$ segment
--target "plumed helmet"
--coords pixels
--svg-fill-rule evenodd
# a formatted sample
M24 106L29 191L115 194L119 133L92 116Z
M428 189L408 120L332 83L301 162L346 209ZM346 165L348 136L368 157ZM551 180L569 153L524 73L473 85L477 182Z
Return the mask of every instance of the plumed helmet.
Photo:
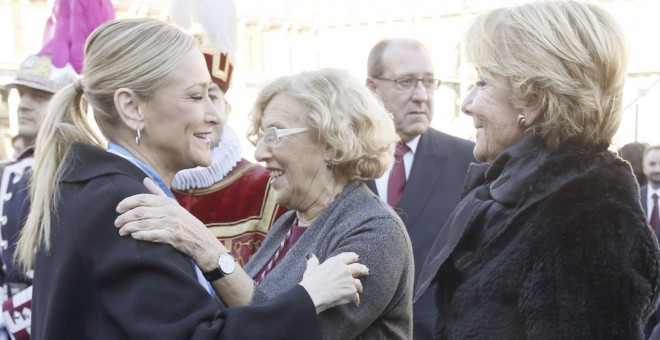
M44 32L44 45L39 53L27 57L17 73L15 80L5 86L9 88L21 85L52 93L54 93L77 78L82 69L85 40L92 31L105 22L114 19L114 8L109 0L55 0L52 13L46 24Z
M172 19L182 26L190 30L194 34L199 34L203 53L213 82L215 83L226 93L229 88L234 67L234 58L236 46L236 33L237 21L236 8L234 0L173 0L171 13Z

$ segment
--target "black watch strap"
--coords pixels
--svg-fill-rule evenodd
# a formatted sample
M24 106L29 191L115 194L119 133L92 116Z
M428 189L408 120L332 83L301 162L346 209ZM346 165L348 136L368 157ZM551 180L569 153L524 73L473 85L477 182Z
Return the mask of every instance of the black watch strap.
M206 280L213 282L233 273L236 267L236 261L230 252L226 252L219 255L217 266L211 271L202 273Z
M206 280L209 280L207 281L212 282L222 278L225 276L223 272L221 271L219 267L216 267L215 269L209 272L204 272L202 273Z

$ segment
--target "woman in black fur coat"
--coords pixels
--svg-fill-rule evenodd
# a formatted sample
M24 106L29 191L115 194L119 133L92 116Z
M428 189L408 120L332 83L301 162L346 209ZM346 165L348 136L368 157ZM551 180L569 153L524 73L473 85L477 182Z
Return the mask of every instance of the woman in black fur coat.
M638 186L629 165L607 149L622 117L621 102L627 59L626 44L621 30L612 17L599 7L578 2L540 1L517 7L498 9L479 15L466 34L466 56L476 67L479 79L463 103L462 111L473 118L477 131L474 155L483 164L473 164L467 175L463 199L440 233L421 273L416 292L417 299L433 281L438 281L437 304L440 313L436 325L436 339L641 339L644 322L657 306L660 283L660 255L656 238L649 227L639 202Z

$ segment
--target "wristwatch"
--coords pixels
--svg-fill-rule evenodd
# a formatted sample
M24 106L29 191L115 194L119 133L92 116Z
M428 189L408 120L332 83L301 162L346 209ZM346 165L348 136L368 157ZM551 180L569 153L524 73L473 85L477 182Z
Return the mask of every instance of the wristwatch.
M236 265L235 259L230 252L225 252L220 255L218 259L218 266L214 269L208 272L204 272L203 274L204 278L210 282L215 281L233 273L235 269Z

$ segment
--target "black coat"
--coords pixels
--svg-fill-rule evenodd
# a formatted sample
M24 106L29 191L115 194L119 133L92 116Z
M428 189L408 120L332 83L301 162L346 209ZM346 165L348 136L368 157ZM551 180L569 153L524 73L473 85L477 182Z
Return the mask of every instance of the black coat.
M146 175L130 162L106 151L82 144L74 144L71 148L64 177L60 184L57 212L52 221L50 253L40 251L37 256L35 269L32 318L32 339L233 339L320 338L314 305L304 289L298 286L264 306L223 309L196 280L191 260L168 245L137 241L130 237L120 237L114 225L116 205L127 196L147 192L141 181Z
M638 187L629 165L604 148L594 148L565 145L556 151L548 152L544 158L526 169L531 183L522 187L515 193L519 198L511 210L512 214L501 219L504 223L498 232L485 239L460 274L440 256L432 257L445 251L444 240L438 239L420 277L420 282L428 282L433 277L438 282L437 299L440 314L436 326L436 339L640 339L645 319L657 308L660 283L660 253L656 239L649 227L639 203ZM511 176L510 181L516 181L517 172L505 172L500 177ZM449 230L447 235L462 231ZM456 256L453 249L450 258Z

